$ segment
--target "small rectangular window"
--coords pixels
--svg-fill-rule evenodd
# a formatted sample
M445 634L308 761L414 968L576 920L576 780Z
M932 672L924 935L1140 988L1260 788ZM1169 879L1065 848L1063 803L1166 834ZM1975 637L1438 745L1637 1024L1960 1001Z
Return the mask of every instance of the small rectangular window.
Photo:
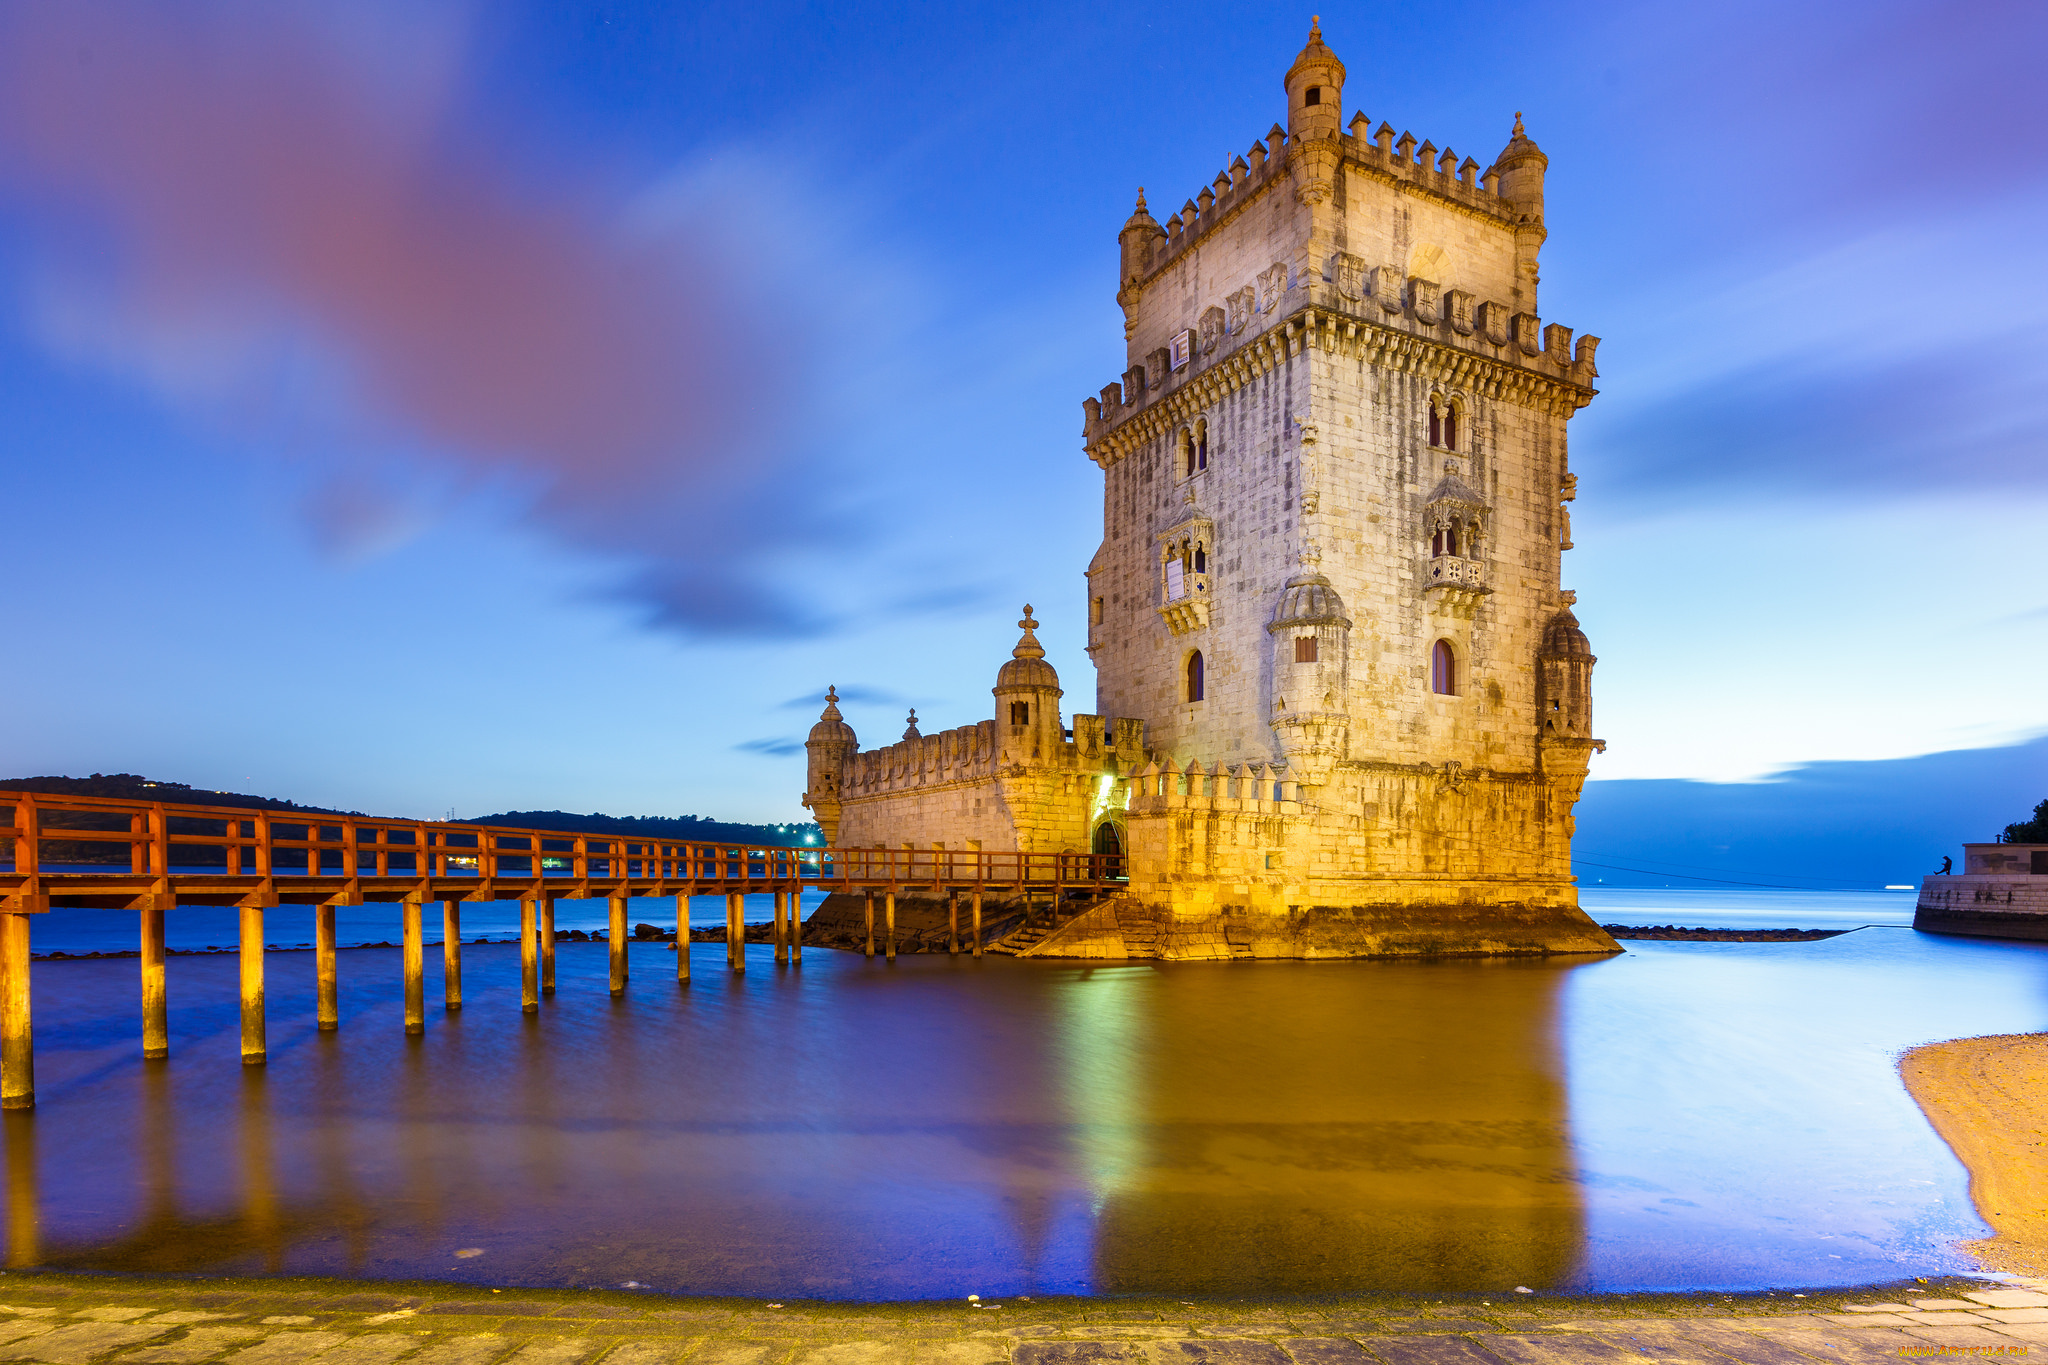
M1170 363L1172 368L1178 369L1187 365L1191 357L1193 333L1191 329L1184 329L1170 339Z
M1105 610L1105 598L1098 596L1092 599L1090 611L1090 623L1100 625L1104 620Z
M1318 638L1314 636L1295 637L1295 663L1313 663L1318 661Z

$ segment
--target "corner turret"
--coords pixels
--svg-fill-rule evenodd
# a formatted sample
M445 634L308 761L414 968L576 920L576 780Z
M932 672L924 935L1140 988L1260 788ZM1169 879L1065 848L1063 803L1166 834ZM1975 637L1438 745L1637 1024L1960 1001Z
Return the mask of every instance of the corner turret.
M836 686L828 686L826 703L818 723L813 726L807 739L807 787L801 803L812 811L820 827L825 847L835 847L841 809L841 788L846 763L858 750L858 739L852 727L846 723L837 707Z
M1045 650L1036 638L1031 606L1026 604L1019 625L1023 633L1010 661L1003 665L992 693L996 699L996 723L999 762L1005 764L1044 760L1057 753L1063 734L1058 703L1062 693L1055 668L1044 661Z
M1120 254L1119 292L1150 272L1156 244L1166 238L1166 231L1149 215L1144 190L1140 186L1134 210L1119 232Z
M1288 131L1291 143L1339 137L1341 126L1342 88L1346 73L1344 65L1323 41L1318 16L1313 18L1308 42L1285 76L1289 112Z
M1544 179L1549 159L1524 131L1521 112L1517 111L1511 137L1487 174L1497 186L1500 197L1514 214L1518 290L1522 295L1517 301L1530 317L1537 317L1538 254L1547 234L1544 224Z

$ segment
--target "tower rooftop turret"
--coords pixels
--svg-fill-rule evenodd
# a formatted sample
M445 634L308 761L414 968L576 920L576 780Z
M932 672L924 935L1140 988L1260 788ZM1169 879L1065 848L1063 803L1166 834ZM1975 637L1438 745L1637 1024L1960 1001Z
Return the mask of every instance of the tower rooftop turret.
M1026 603L1019 625L1023 633L1013 652L1013 659L1000 668L996 687L998 691L1020 688L1060 688L1056 670L1044 660L1045 651L1035 635L1036 622L1032 616L1032 607Z
M857 738L851 726L845 722L838 708L835 686L828 686L826 703L820 719L812 728L808 736L808 743L827 742L841 742L857 745Z

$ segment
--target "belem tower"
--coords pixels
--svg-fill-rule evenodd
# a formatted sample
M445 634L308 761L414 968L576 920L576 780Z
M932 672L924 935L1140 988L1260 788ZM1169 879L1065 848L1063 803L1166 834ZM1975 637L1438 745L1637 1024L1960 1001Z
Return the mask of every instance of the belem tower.
M1547 159L1520 123L1489 168L1357 114L1342 121L1344 67L1315 27L1285 78L1288 116L1161 224L1140 197L1119 235L1118 301L1123 311L1128 368L1085 404L1084 450L1103 473L1103 541L1087 571L1088 652L1096 669L1097 713L1061 716L1062 688L1025 615L1022 640L997 672L992 718L963 727L865 750L832 703L809 737L806 802L833 847L1124 853L1129 888L1068 922L1032 952L1053 956L1199 958L1619 951L1578 906L1569 853L1574 807L1599 742L1590 729L1592 653L1559 580L1576 480L1567 467L1567 421L1594 397L1596 338L1539 321L1538 282Z

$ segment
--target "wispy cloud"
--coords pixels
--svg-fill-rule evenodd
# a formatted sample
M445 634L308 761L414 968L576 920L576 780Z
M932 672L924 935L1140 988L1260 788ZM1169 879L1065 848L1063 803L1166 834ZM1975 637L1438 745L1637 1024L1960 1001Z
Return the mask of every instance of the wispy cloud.
M780 757L798 753L804 751L804 741L788 738L747 740L733 746L734 750Z

